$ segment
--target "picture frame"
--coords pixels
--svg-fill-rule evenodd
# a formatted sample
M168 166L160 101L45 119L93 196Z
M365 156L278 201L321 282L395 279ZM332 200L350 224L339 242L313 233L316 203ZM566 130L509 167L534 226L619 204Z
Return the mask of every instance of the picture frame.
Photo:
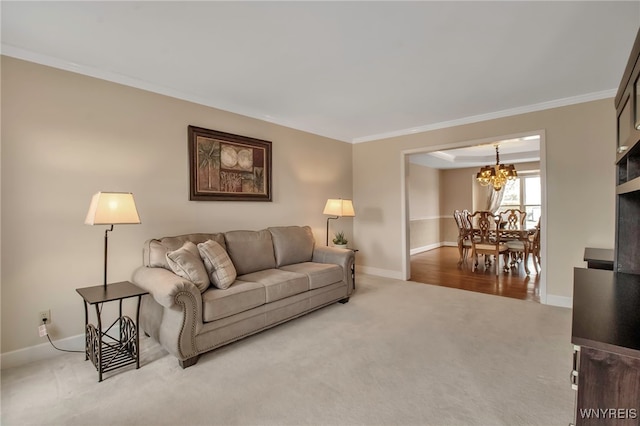
M272 145L270 141L262 140L189 125L188 130L188 143L190 170L190 201L272 201L271 183L272 179Z

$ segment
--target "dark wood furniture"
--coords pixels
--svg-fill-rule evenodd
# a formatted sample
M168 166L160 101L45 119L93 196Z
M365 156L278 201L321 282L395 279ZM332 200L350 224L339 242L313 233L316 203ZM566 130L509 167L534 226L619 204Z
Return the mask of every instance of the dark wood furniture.
M103 380L103 373L135 363L136 369L140 367L139 358L139 334L138 330L140 303L142 296L149 293L130 282L126 281L107 285L106 290L103 285L75 289L84 298L85 318L85 360L91 360L98 372L99 383ZM102 304L113 301L119 301L119 315L108 328L103 329L102 320ZM122 314L122 300L137 296L136 318L135 322L130 318ZM95 306L97 326L89 323L89 314L88 309L89 305ZM116 337L109 333L117 333Z
M640 425L640 275L620 273L598 269L574 268L574 285L572 331L572 343L576 346L574 354L574 370L571 376L574 387L577 391L576 416L576 425Z
M614 262L614 250L612 249L592 248L588 247L585 248L583 260L587 263L587 267L591 269L596 269L613 270Z
M639 30L615 100L617 113L616 162L617 173L616 192L616 235L612 270L574 268L572 339L574 346L574 370L571 375L572 385L576 391L575 425L640 425L640 34Z
M616 216L615 271L640 274L640 60L640 31L639 31L619 89L615 99L617 114L617 178L616 197L617 201Z

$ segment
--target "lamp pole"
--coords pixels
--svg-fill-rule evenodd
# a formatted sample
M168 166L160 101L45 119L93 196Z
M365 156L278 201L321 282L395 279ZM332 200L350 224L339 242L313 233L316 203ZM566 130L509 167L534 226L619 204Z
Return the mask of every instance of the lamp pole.
M108 232L113 231L114 226L112 223L109 228L105 230L104 243L104 290L106 293L107 287L107 266L108 244Z
M339 217L340 216L336 216L334 217L329 217L327 218L326 233L326 246L328 246L328 242L329 226L329 220L332 219L338 219Z

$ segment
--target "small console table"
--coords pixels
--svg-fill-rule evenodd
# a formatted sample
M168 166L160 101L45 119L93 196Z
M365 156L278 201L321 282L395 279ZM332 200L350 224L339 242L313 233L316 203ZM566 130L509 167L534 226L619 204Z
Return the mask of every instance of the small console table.
M614 250L612 249L592 248L588 247L585 248L583 260L587 262L587 267L591 269L596 269L613 270L614 262Z
M135 363L136 369L140 367L139 358L139 337L138 326L141 297L148 292L127 281L106 285L106 291L103 285L75 289L84 298L85 320L85 360L90 359L98 371L98 382L103 381L103 373ZM107 328L103 331L101 314L103 302L119 301L119 314L117 319ZM135 323L130 317L122 315L122 300L134 297L138 297ZM89 305L94 305L97 319L97 327L89 323L88 314ZM118 325L118 336L113 336L109 334L117 323Z

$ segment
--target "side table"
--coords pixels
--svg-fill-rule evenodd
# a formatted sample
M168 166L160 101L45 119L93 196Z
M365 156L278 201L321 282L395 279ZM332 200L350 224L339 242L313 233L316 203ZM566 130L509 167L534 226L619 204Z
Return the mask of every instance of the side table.
M106 285L106 291L103 285L75 289L84 298L85 320L85 360L91 360L98 372L99 383L103 380L103 373L135 363L136 369L140 367L139 358L139 337L138 326L141 297L149 292L127 281ZM101 314L103 302L119 301L119 316L107 329L103 330ZM137 296L136 321L122 314L122 300ZM88 305L94 305L97 319L97 327L89 323L88 316ZM117 323L119 330L117 337L109 334Z
M352 278L354 290L355 290L356 286L355 277L355 260L351 267ZM354 252L354 254L358 252L360 250L356 249L350 248L349 249Z

